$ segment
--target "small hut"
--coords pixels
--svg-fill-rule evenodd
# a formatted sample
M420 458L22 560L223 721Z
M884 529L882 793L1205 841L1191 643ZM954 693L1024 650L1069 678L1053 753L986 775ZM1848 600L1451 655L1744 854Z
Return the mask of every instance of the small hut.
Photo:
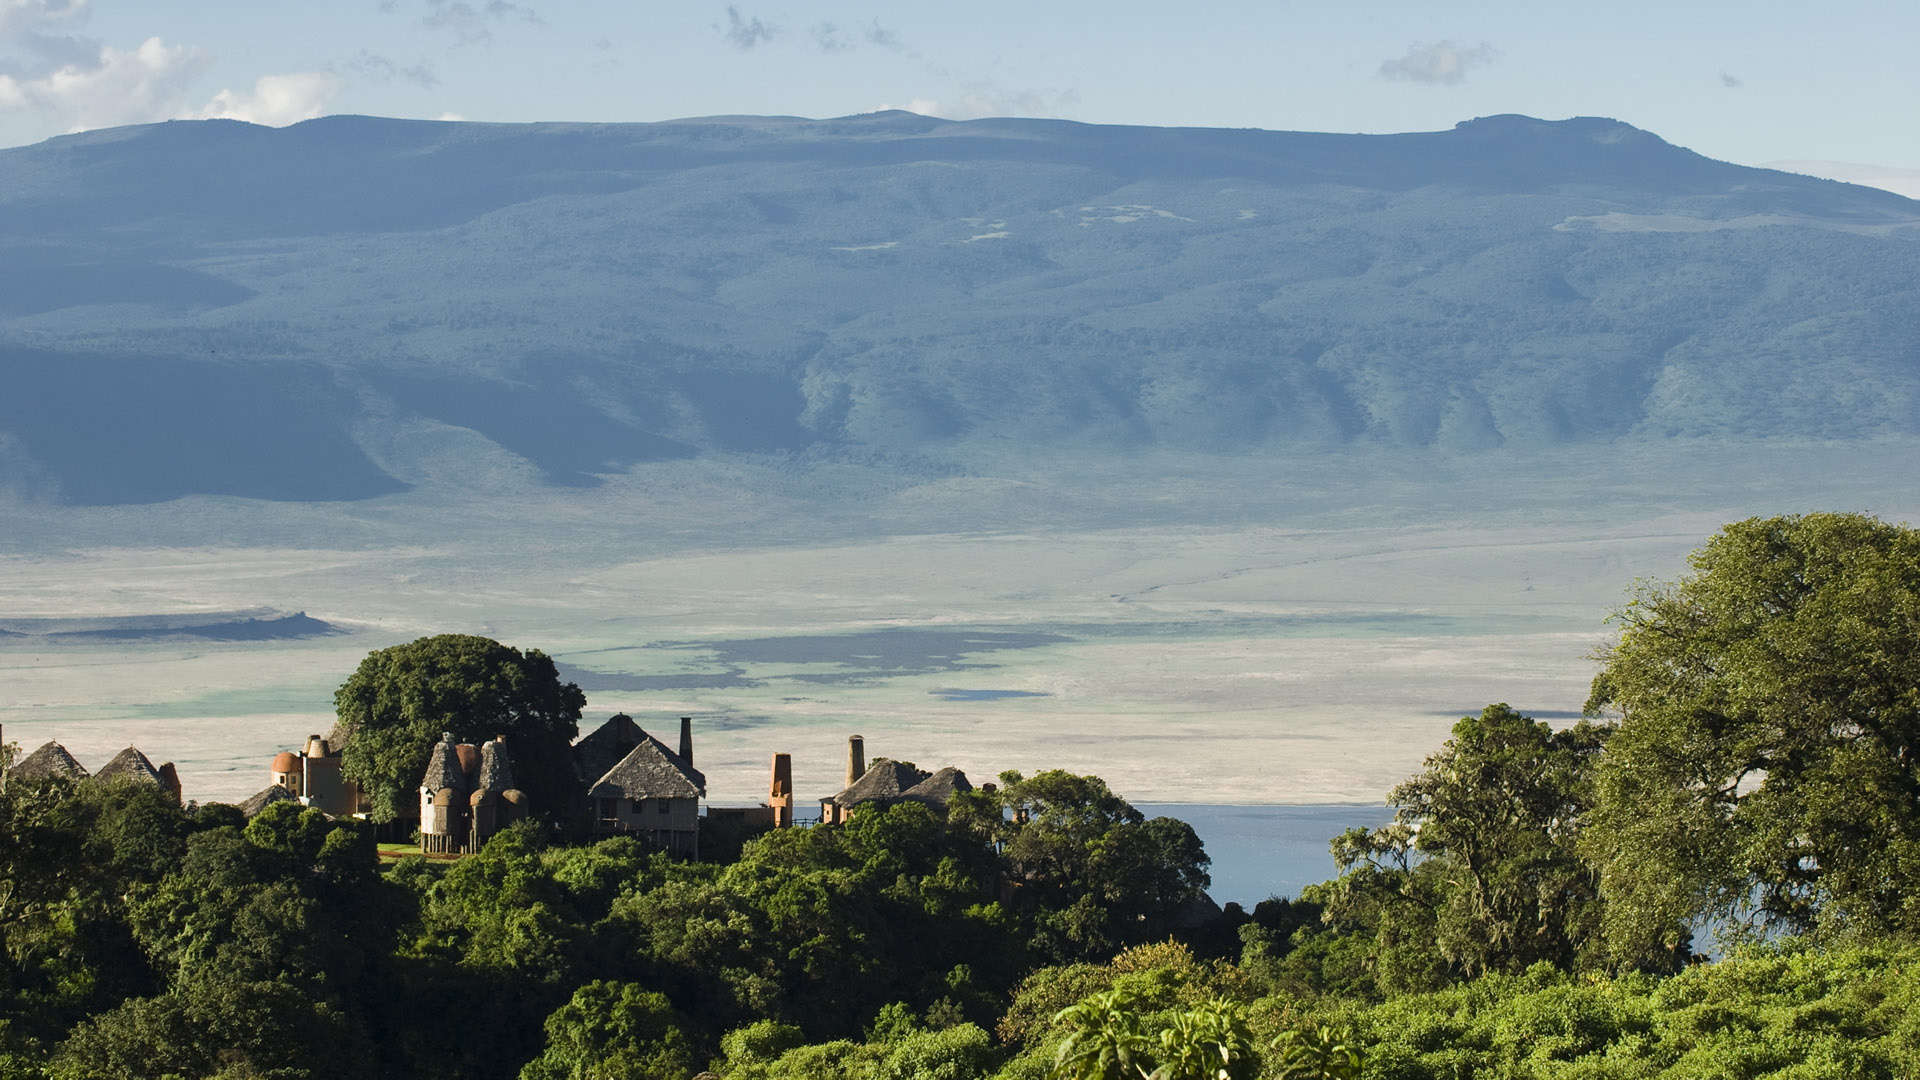
M83 780L89 776L88 772L58 741L50 741L22 759L9 771L8 777L11 782L40 781L55 777Z
M246 817L250 819L256 816L268 806L281 802L297 801L297 797L285 787L276 784L271 785L242 802L238 807Z
M840 792L821 801L823 824L841 824L848 820L856 807L866 805L888 806L905 801L920 802L942 813L953 793L974 790L964 773L949 766L931 775L910 763L880 757L867 764L864 759L864 740L858 735L849 738L847 786Z

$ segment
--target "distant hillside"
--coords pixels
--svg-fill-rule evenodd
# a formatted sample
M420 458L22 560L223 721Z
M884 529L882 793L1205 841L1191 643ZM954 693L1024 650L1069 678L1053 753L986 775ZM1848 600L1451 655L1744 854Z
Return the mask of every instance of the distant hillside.
M721 118L638 125L482 125L333 117L278 130L216 120L97 131L0 153L0 363L0 488L80 504L146 503L198 492L286 500L359 499L446 479L449 469L519 469L566 486L644 462L721 452L921 462L963 458L969 447L1175 447L1227 453L1365 445L1452 450L1669 436L1860 439L1920 433L1920 203L1868 188L1714 162L1611 119L1480 118L1444 132L1381 136L1112 127L1032 120L953 122L889 112L834 120Z

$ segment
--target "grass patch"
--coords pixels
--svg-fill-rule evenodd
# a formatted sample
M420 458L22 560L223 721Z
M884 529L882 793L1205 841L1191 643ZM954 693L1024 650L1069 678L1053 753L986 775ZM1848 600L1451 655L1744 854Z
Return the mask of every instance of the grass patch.
M384 862L395 862L408 857L422 857L435 861L455 861L463 857L460 853L422 853L417 843L403 843L381 843L377 845L379 859Z

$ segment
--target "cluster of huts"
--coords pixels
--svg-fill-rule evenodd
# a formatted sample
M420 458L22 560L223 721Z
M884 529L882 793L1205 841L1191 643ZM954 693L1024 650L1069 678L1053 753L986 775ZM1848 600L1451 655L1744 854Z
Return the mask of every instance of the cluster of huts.
M58 777L101 784L125 782L153 786L169 793L176 800L181 799L181 787L176 768L171 761L157 766L136 747L128 746L92 773L58 742L49 742L15 762L0 779L0 791L11 781L32 781Z
M677 746L672 747L645 731L629 716L618 713L572 746L572 759L593 836L632 835L657 850L697 858L702 817L780 828L797 825L791 754L773 754L766 800L756 806L704 808L706 778L693 764L692 718L681 716ZM478 744L457 742L445 734L433 749L419 787L418 811L386 826L389 835L418 834L422 853L456 854L476 850L493 834L532 812L527 794L515 786L510 747L502 737ZM240 804L249 818L275 802L296 801L334 816L363 816L372 810L366 794L341 771L346 734L338 726L325 736L311 735L300 749L281 751L269 762L269 786ZM916 801L943 810L953 793L973 790L963 771L949 767L929 774L907 763L882 757L868 764L862 736L849 738L845 788L820 800L820 822L843 824L858 808ZM91 776L96 782L116 779L156 784L180 799L180 783L172 762L156 767L137 748L129 747ZM89 773L58 742L50 742L22 758L1 780L59 775L85 779Z

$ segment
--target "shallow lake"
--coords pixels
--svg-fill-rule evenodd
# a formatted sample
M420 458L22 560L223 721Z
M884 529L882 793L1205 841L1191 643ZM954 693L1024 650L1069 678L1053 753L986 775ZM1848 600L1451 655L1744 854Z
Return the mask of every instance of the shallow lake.
M1195 829L1212 859L1210 895L1221 905L1237 901L1250 911L1255 903L1271 896L1295 896L1303 886L1331 879L1336 874L1328 842L1345 829L1356 826L1375 827L1391 822L1392 809L1380 804L1262 805L1142 804L1136 807L1150 817L1167 815L1187 822Z

